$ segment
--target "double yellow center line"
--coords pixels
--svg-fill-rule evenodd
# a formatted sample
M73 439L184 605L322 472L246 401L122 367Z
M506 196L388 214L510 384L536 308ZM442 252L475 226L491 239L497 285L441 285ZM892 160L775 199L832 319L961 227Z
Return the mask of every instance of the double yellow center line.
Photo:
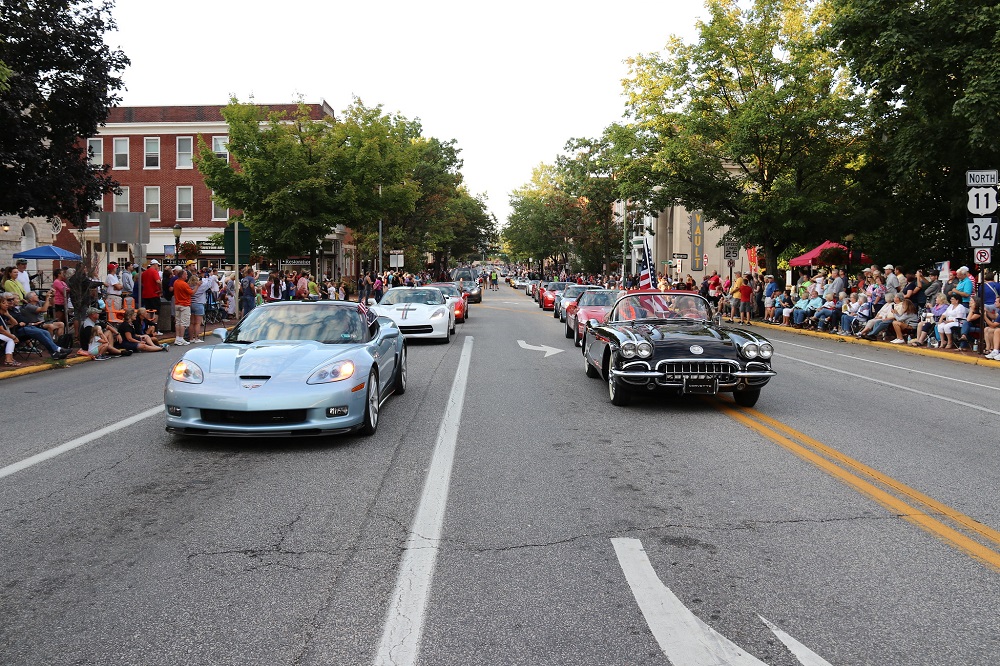
M716 399L708 401L728 416L783 447L879 503L892 513L908 521L976 559L1000 571L1000 532L991 528L876 470L754 409L738 408L725 401Z

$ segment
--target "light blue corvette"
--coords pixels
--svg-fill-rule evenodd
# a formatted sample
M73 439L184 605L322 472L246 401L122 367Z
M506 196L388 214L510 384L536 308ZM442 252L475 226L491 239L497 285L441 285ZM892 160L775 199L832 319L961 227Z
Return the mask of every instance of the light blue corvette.
M356 431L369 436L377 430L380 407L391 394L402 394L406 387L406 345L396 323L385 317L378 317L358 303L331 301L310 302L282 301L259 306L246 315L227 336L224 328L212 332L224 339L220 344L189 349L170 371L165 389L166 430L175 434L213 436L302 436L336 434Z

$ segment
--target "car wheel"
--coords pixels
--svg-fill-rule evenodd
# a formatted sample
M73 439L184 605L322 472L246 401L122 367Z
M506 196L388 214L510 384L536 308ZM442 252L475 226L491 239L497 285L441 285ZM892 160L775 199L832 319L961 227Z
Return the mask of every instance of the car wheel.
M594 368L594 367L586 356L584 356L585 360L586 376L590 378L599 378L600 374L598 370Z
M450 343L451 339L451 331L450 327L446 327L445 334L445 335L442 341L443 344L447 344Z
M469 316L469 309L467 306L463 314L463 323L468 320Z
M450 328L450 332L452 335L456 333L456 323L454 322L453 321Z
M578 326L574 323L573 330L573 334L574 346L583 347L583 338L580 336Z
M758 400L760 395L760 389L753 390L735 391L733 394L733 398L737 405L750 408L754 406Z
M559 318L559 316L558 312L556 308L553 308L553 318Z
M625 406L629 404L631 396L621 386L610 371L609 366L608 377L608 383L609 397L612 404L616 406Z
M573 331L567 322L567 324L565 328L565 337L568 338L574 338Z
M398 395L405 393L407 380L407 353L405 345L401 351L400 357L397 362L396 372L394 382L394 393Z
M378 425L380 400L377 375L374 369L369 374L367 385L366 403L364 419L359 431L362 435L369 436L375 434Z

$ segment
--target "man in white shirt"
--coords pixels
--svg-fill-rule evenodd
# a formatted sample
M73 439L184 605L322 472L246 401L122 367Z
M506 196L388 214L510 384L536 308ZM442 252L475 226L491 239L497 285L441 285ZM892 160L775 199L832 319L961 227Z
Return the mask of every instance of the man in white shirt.
M16 267L18 271L17 281L21 284L25 294L33 290L32 289L30 279L27 269L27 260L22 258L16 261Z
M885 296L886 302L891 302L893 297L900 289L900 282L898 277L895 272L895 267L891 264L887 264L883 268L886 272L885 285L886 291Z

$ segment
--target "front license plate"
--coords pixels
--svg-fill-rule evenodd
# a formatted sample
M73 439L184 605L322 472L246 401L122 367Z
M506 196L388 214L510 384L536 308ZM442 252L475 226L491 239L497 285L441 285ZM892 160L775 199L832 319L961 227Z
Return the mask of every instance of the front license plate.
M708 394L715 395L718 391L718 380L715 378L706 379L700 378L685 378L684 387L684 392L692 394Z

